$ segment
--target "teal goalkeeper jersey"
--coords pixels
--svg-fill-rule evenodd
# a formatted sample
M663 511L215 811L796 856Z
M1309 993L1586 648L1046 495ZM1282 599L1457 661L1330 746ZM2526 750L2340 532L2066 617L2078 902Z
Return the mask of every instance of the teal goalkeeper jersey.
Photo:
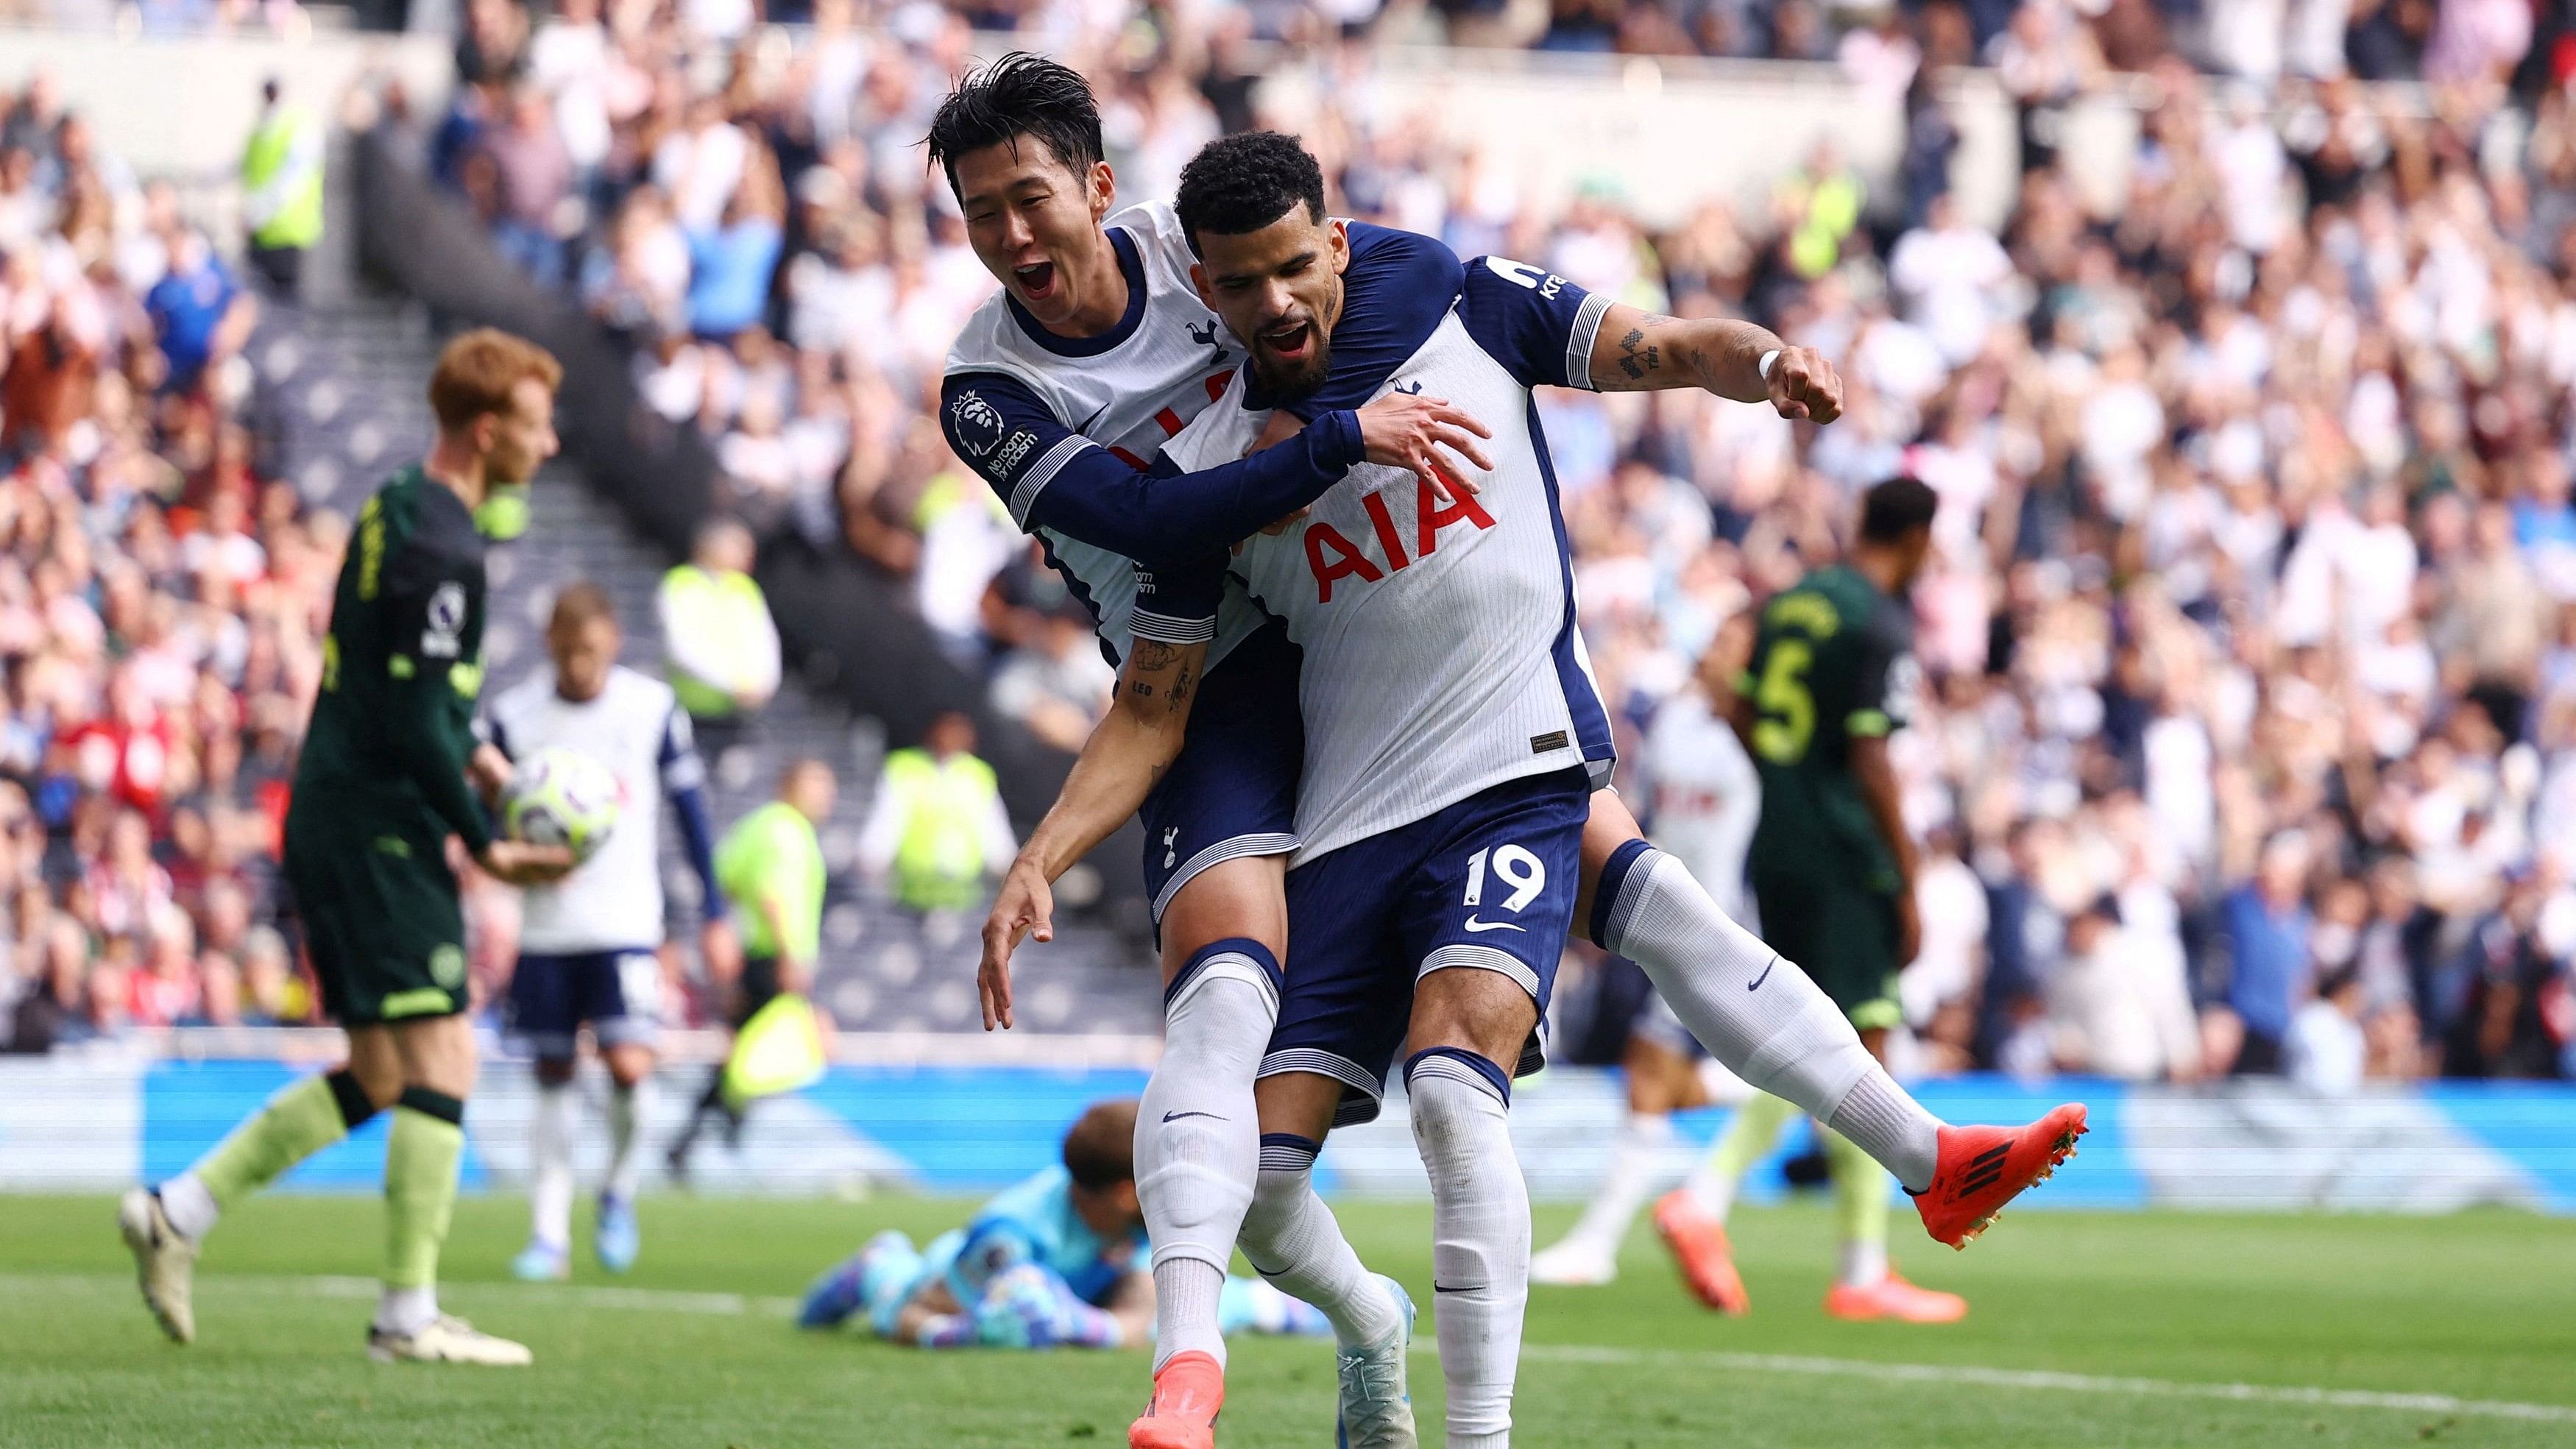
M926 1248L925 1277L944 1277L960 1303L975 1304L992 1278L1023 1263L1037 1263L1056 1272L1080 1299L1099 1307L1121 1279L1141 1265L1147 1244L1143 1229L1106 1242L1074 1210L1069 1172L1059 1165L1036 1174L988 1201L965 1227L942 1235Z

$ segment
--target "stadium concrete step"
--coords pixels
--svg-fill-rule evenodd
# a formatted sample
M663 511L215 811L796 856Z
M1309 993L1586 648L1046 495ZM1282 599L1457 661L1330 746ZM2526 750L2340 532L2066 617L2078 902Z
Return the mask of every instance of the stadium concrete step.
M886 1031L964 1031L980 1026L974 979L980 918L921 917L899 909L859 882L854 866L859 835L883 753L883 729L791 676L747 742L709 760L714 811L720 830L769 798L787 762L810 756L830 763L842 785L838 807L821 832L830 873L819 997L843 1026ZM326 307L267 306L247 352L258 380L258 405L275 475L293 481L309 504L352 515L386 474L424 455L433 437L424 391L442 341L418 306L367 297ZM545 469L531 495L532 525L526 541L492 550L486 648L490 690L505 688L543 664L543 624L557 589L572 579L589 579L609 591L627 631L626 663L658 675L664 656L651 605L655 588L672 561L635 533L621 512L589 489L570 462ZM1122 1034L1153 1030L1160 1019L1153 975L1115 933L1068 923L1053 946L1033 950L1019 1010L1024 1029ZM678 922L691 921L697 888L671 832L665 831L664 867Z

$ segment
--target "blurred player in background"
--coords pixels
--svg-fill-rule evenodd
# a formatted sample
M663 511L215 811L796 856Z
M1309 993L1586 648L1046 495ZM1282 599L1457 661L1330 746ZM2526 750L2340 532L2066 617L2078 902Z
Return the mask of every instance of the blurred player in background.
M645 1128L651 1117L664 929L658 797L667 794L677 815L684 852L701 885L702 950L713 971L730 974L739 962L715 872L705 773L672 687L618 663L623 638L611 599L599 585L577 580L557 594L545 639L551 665L497 696L486 714L491 741L512 758L553 747L573 751L605 765L618 781L621 810L615 827L590 859L560 882L527 891L510 994L509 1024L534 1052L539 1093L530 1131L532 1231L512 1270L522 1280L568 1277L577 1099L573 1084L578 1032L587 1025L610 1077L610 1163L599 1201L594 1250L607 1271L625 1272L641 1250L635 1206Z
M1138 1103L1126 1100L1094 1104L1070 1127L1062 1146L1063 1165L1044 1170L989 1201L963 1229L949 1231L918 1250L902 1232L883 1232L811 1288L798 1320L806 1328L834 1328L861 1312L877 1337L923 1347L1115 1348L1151 1342L1154 1322L1154 1281L1140 1261L1148 1246L1132 1165ZM1223 1286L1219 1311L1223 1331L1326 1336L1332 1329L1319 1312L1261 1281L1229 1277Z
M1807 971L1848 1017L1872 1055L1884 1059L1887 1033L1903 1020L1895 983L1921 940L1914 895L1916 851L1901 816L1900 789L1886 748L1916 689L1910 588L1929 551L1937 494L1918 480L1897 477L1868 490L1849 562L1817 570L1770 601L1729 718L1758 763L1762 802L1749 875L1765 940ZM1737 1185L1799 1109L1777 1097L1758 1094L1735 1114L1701 1171L1657 1206L1657 1222L1693 1290L1712 1308L1734 1315L1750 1308L1722 1227ZM1894 1273L1887 1256L1889 1176L1843 1134L1819 1126L1837 1201L1842 1260L1824 1309L1840 1319L1950 1322L1967 1311L1959 1296L1916 1288Z
M495 839L486 809L509 775L500 751L476 742L470 725L481 686L486 587L485 546L473 519L492 487L525 483L557 447L551 412L561 369L543 349L485 328L461 335L443 351L428 391L439 433L426 461L397 475L364 506L337 583L319 696L306 734L285 829L284 866L328 1010L348 1033L347 1063L291 1085L188 1170L154 1190L126 1194L119 1225L137 1261L146 1304L175 1341L194 1338L190 1276L198 1247L223 1210L391 1106L384 1184L388 1218L382 1296L366 1339L376 1359L528 1365L530 1351L438 1311L434 1281L458 1186L464 1105L477 1076L457 882L446 857L450 835L495 878L524 886L559 878L574 863L569 849Z
M1750 657L1755 621L1749 609L1723 623L1697 664L1693 689L1678 694L1658 712L1643 744L1635 782L1651 830L1663 849L1684 865L1725 912L1740 922L1752 923L1744 882L1747 856L1760 809L1760 784L1753 764L1728 721L1737 679ZM1639 1210L1656 1188L1673 1138L1672 1113L1742 1098L1750 1089L1705 1054L1662 997L1649 994L1633 1021L1622 1060L1629 1110L1602 1180L1578 1222L1563 1240L1532 1257L1532 1281L1563 1286L1605 1285L1615 1280L1618 1249Z
M785 767L776 799L745 816L726 836L714 855L715 880L737 923L741 946L739 957L707 962L712 984L727 997L725 1020L736 1033L776 996L809 992L817 963L826 871L816 827L831 816L838 785L827 763L803 757ZM719 1062L665 1159L675 1179L685 1181L696 1141L709 1121L721 1121L728 1147L738 1145L747 1105L727 1098L725 1064Z

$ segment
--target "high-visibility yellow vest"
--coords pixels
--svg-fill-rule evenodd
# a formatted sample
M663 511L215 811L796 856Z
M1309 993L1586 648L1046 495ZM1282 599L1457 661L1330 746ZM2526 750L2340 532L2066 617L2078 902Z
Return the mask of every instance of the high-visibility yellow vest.
M688 562L670 569L662 582L672 628L712 642L712 647L726 654L746 653L754 648L758 632L755 622L766 618L765 596L756 581L744 572L714 573ZM711 682L699 680L675 663L669 667L669 680L684 710L695 718L721 718L735 713L738 707L729 689Z
M323 173L318 163L286 193L278 210L251 233L254 243L265 248L310 248L320 240L324 223ZM296 142L316 122L299 107L281 106L269 115L251 135L242 164L242 183L246 191L261 191L284 169Z
M753 956L790 958L812 967L818 955L821 911L827 883L826 867L815 828L803 814L784 801L773 801L746 815L725 838L714 856L718 886L734 909L745 952ZM785 937L774 934L759 904L766 898L778 901Z
M893 866L897 897L904 906L919 910L961 910L976 904L985 867L984 826L999 795L995 773L988 764L970 755L953 755L944 765L922 748L908 748L888 754L883 783L904 823Z

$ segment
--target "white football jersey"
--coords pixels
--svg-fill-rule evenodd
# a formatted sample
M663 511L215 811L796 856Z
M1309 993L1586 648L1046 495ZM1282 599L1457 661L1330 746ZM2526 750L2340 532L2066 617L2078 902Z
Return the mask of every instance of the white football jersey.
M619 782L621 802L617 824L595 855L557 883L525 890L520 946L535 954L569 954L658 947L664 939L664 902L660 872L659 835L663 792L700 784L704 774L691 742L689 721L667 684L621 665L613 668L599 696L577 703L557 694L553 669L546 667L495 696L487 710L494 742L516 759L546 748L570 749L603 764Z
M1251 539L1232 567L1264 609L1283 618L1303 653L1300 693L1307 747L1296 821L1304 843L1291 868L1352 842L1404 826L1503 782L1583 765L1603 784L1611 762L1610 731L1576 625L1576 602L1554 477L1530 395L1534 383L1587 386L1592 336L1610 302L1532 267L1492 259L1469 264L1460 296L1425 300L1439 318L1410 354L1376 364L1383 374L1370 397L1396 389L1448 398L1493 431L1483 450L1497 465L1476 494L1444 504L1410 472L1362 463L1316 503L1300 527ZM1243 454L1265 427L1269 413L1249 406L1240 376L1222 399L1165 448L1169 461L1194 472Z
M1696 689L1686 689L1661 706L1643 742L1639 767L1640 802L1655 844L1682 863L1724 911L1738 922L1750 922L1745 867L1760 808L1760 777L1732 727L1712 710L1706 697Z
M1096 619L1099 636L1119 661L1130 651L1135 589L1129 556L1030 523L1034 502L1070 460L1087 448L1099 447L1143 471L1181 428L1222 393L1243 355L1221 322L1201 301L1189 274L1194 260L1170 204L1150 201L1114 212L1105 223L1130 282L1130 312L1113 331L1096 338L1066 339L1042 331L1003 290L987 298L966 323L947 357L943 426L955 452L1003 490L1014 521L1034 533ZM1266 622L1238 588L1224 600L1208 658L1211 665ZM1041 449L1041 430L1023 425L1013 406L1026 400L969 375L1000 375L1023 388L1070 434Z

